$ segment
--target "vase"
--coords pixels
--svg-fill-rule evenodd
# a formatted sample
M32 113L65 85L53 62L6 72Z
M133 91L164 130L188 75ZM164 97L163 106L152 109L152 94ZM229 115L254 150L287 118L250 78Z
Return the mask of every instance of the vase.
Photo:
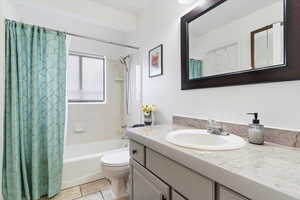
M152 113L144 113L144 124L147 126L151 126L152 124Z

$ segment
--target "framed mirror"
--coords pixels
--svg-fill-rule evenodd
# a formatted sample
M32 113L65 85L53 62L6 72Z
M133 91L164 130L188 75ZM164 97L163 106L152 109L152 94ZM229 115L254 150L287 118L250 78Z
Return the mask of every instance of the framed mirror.
M296 59L300 56L300 14L300 0L294 0L199 0L199 6L181 18L181 68L182 90L201 88L226 86L279 81L300 80L300 59Z

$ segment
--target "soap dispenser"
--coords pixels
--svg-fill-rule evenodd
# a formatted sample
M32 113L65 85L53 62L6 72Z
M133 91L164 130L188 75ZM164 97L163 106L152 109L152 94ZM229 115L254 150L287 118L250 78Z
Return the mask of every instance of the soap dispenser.
M260 124L260 121L258 119L258 113L246 113L249 115L254 115L254 118L252 124L249 124L248 137L249 143L253 144L262 145L264 144L264 126Z

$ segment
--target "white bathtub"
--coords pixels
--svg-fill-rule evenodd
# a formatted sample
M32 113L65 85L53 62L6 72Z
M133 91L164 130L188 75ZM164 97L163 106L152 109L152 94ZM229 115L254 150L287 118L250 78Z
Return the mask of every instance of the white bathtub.
M63 176L62 181L62 188L66 188L86 183L100 179L104 177L102 173L100 159L103 154L108 151L112 151L117 150L121 148L128 148L128 141L116 139L113 140L105 140L97 142L91 143L74 145L70 145L66 146L64 156Z

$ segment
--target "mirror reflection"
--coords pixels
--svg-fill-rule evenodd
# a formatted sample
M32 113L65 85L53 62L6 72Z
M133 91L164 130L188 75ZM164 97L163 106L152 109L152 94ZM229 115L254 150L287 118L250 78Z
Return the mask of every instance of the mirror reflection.
M192 79L237 72L248 70L255 70L267 67L280 65L284 64L284 16L284 0L228 0L219 6L189 23L189 78Z

